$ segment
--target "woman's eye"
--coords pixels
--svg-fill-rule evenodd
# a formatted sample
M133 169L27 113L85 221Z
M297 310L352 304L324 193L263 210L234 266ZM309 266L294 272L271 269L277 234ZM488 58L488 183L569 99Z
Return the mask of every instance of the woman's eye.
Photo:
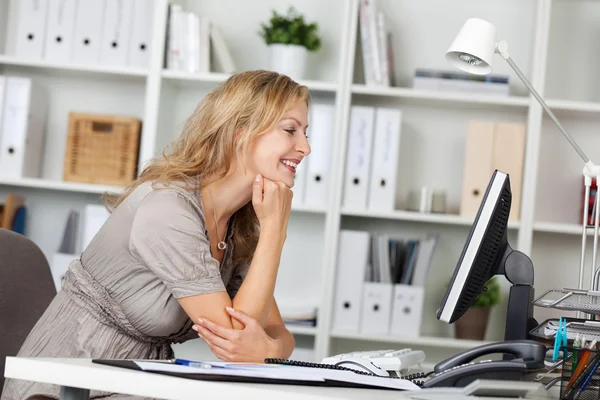
M293 135L296 131L297 130L291 129L286 129L285 131Z

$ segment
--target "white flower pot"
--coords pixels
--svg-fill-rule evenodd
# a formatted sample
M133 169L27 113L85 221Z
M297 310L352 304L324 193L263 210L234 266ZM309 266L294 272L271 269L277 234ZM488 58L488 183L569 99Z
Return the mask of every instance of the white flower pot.
M269 44L269 50L270 70L286 75L295 80L299 80L304 78L307 60L307 51L306 47L299 45L277 44Z

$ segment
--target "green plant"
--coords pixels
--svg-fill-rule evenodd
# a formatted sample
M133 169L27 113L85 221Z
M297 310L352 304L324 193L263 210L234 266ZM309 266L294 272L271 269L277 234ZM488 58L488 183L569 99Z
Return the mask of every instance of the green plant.
M486 308L490 308L499 303L501 299L501 293L499 284L496 276L494 276L485 284L487 290L482 291L478 296L473 304L474 307Z
M501 299L501 292L500 285L496 276L493 276L485 285L486 289L479 294L473 303L472 307L486 308L490 308L500 303Z
M264 39L267 45L276 43L283 44L292 44L304 46L310 51L316 51L320 49L321 45L321 39L318 33L318 23L306 23L303 16L297 12L293 6L288 9L287 15L279 14L273 9L269 24L263 23L261 25L260 36Z

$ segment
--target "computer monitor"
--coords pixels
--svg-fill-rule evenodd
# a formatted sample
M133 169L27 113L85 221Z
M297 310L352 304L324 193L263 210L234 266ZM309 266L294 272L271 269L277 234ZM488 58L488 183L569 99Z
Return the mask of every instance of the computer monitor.
M530 339L529 333L537 324L533 318L534 276L534 267L528 256L511 248L507 238L508 224L512 198L509 175L496 169L491 178L471 229L440 307L437 312L437 319L451 324L459 319L473 303L477 297L485 288L486 283L495 275L504 275L512 285L509 296L505 333L505 340L519 340Z

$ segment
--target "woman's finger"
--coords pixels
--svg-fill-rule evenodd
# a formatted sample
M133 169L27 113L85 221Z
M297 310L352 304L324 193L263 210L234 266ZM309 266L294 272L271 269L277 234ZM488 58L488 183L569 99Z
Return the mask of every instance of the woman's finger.
M249 316L245 313L243 311L234 309L230 307L226 307L226 311L233 317L239 321L245 326L247 326L252 323L255 322L255 319Z
M202 339L220 347L224 349L231 350L233 344L227 340L220 337L204 327L200 326L198 330L199 335L201 335Z
M261 174L257 175L253 184L253 194L252 201L254 206L256 206L262 203L263 197L263 180Z
M209 320L203 319L199 319L199 325L204 327L223 338L230 340L233 340L236 336L236 330L224 328L216 324Z
M220 359L226 361L233 361L234 359L233 355L231 353L224 349L216 345L207 342L211 351Z

